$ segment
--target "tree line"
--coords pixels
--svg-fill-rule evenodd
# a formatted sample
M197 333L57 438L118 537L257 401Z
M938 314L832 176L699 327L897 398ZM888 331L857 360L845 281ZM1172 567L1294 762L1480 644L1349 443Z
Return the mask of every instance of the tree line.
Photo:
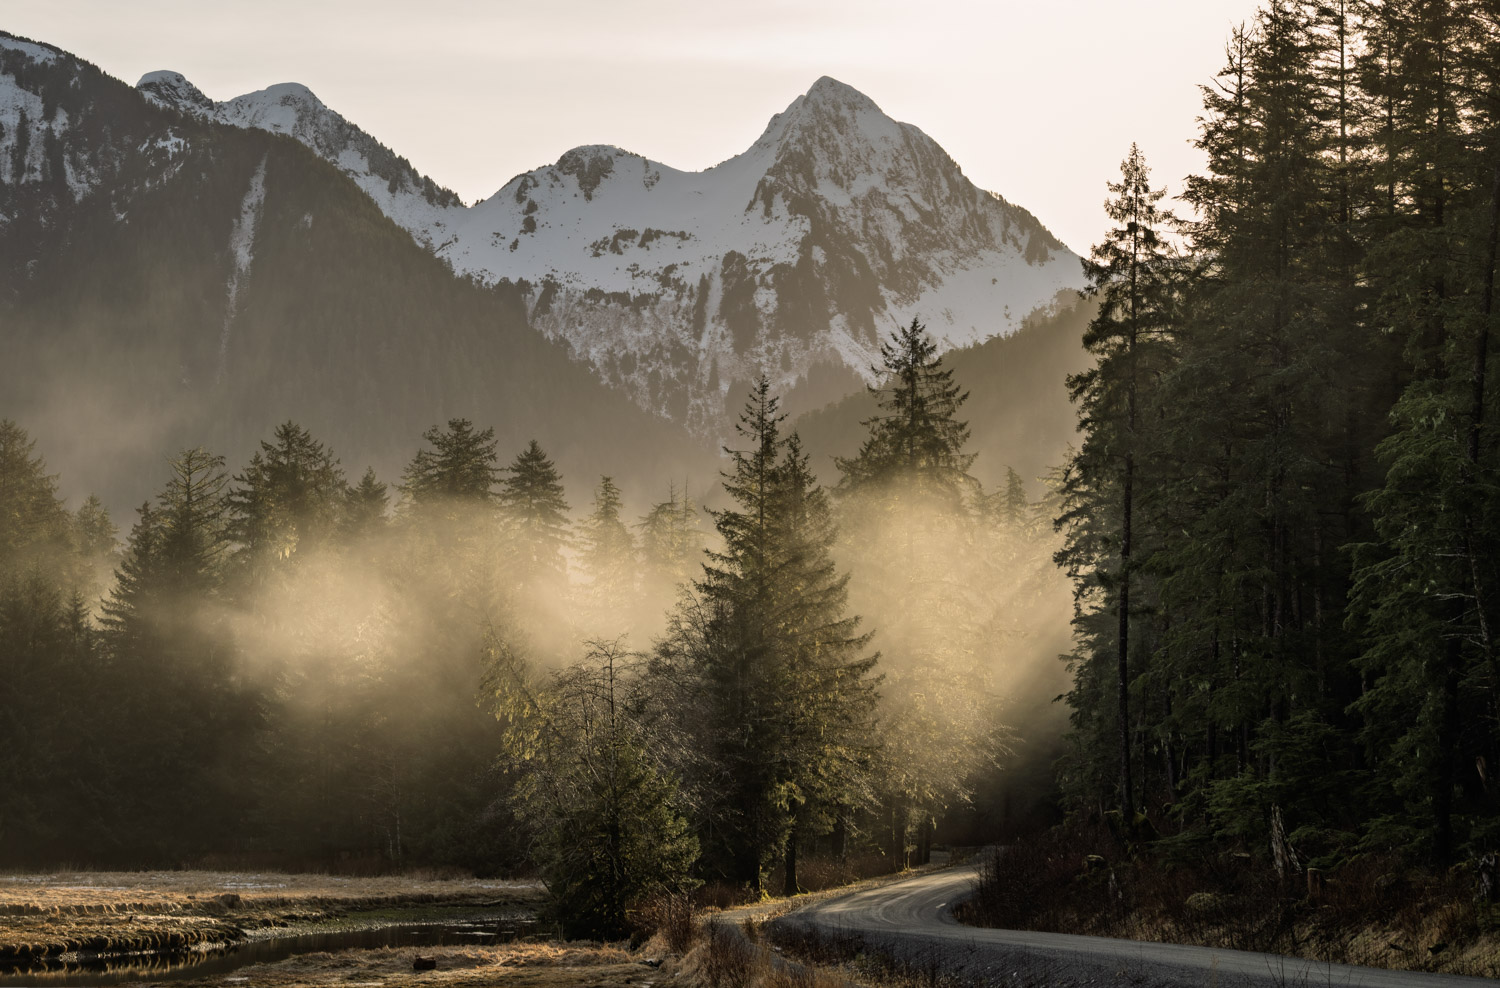
M430 430L394 486L367 471L353 483L331 450L294 422L280 425L237 473L203 448L177 454L159 496L141 506L123 542L97 498L69 513L30 438L13 422L0 425L0 630L5 800L0 821L6 859L18 865L71 861L120 865L258 862L360 869L448 863L490 872L541 866L574 932L621 931L645 899L712 879L750 890L799 888L799 854L838 859L873 851L895 868L928 855L935 824L1006 750L1003 667L1028 657L1036 634L1021 603L1044 594L1053 536L1013 470L1004 489L988 493L970 475L962 392L918 322L886 344L866 440L825 489L765 380L752 387L712 510L675 487L633 522L611 477L599 478L589 510L575 522L558 469L535 440L502 466L493 432L460 418Z
M1071 745L1058 777L1074 810L1110 816L1133 837L1164 835L1174 853L1196 854L1212 841L1272 854L1281 869L1332 864L1369 850L1410 852L1444 864L1495 845L1500 681L1493 631L1500 603L1500 506L1490 368L1500 184L1500 9L1469 0L1272 0L1227 40L1224 69L1205 87L1197 140L1209 166L1186 182L1187 222L1165 209L1140 150L1132 146L1106 208L1113 227L1085 264L1099 312L1084 338L1095 365L1069 379L1083 435L1063 474L1060 561L1076 582Z

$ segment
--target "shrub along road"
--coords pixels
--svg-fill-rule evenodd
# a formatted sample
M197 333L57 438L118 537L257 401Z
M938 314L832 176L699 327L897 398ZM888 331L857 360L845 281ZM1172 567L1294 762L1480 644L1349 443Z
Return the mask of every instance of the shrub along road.
M1286 986L1344 986L1348 988L1451 988L1497 984L1491 979L1341 965L1265 953L1053 933L978 928L962 925L954 918L953 907L970 894L978 867L972 864L917 876L908 880L813 903L778 921L808 928L828 938L855 937L865 945L890 954L920 971L949 973L990 983L1061 986L1077 984L1241 988L1282 988Z

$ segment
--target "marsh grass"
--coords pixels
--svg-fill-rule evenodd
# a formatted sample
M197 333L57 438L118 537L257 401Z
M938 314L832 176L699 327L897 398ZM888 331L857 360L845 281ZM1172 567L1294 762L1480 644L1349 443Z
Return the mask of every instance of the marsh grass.
M25 959L76 951L109 952L167 950L178 951L212 944L233 943L261 933L326 922L354 911L426 907L528 906L541 902L541 889L533 884L470 879L457 880L420 876L382 876L368 878L307 874L151 871L147 872L81 872L38 875L0 875L0 958Z

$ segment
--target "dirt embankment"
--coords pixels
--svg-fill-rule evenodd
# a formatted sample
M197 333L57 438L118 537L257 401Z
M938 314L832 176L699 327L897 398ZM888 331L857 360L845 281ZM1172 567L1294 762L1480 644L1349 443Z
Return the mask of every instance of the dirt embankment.
M204 945L239 942L265 931L330 920L352 911L423 906L505 907L538 904L543 893L537 884L472 879L440 880L407 877L347 878L338 876L196 872L144 872L31 875L0 875L0 961L21 961L73 952L96 953L185 950Z

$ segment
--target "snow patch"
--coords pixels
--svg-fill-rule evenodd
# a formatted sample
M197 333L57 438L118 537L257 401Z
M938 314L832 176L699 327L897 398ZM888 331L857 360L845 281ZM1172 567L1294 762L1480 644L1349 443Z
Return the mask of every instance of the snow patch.
M232 226L229 244L232 264L227 286L227 308L220 336L217 383L222 384L226 373L232 325L237 310L237 296L248 277L253 258L254 238L265 195L266 158L263 157L251 179L249 187L241 205L241 209Z

